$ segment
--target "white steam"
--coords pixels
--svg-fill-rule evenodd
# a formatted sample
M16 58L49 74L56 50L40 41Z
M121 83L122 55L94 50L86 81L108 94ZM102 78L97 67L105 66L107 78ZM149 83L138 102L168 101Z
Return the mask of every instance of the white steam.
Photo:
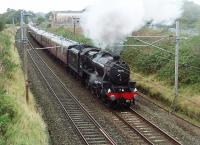
M149 20L153 20L153 24L160 24L171 25L176 19L180 17L182 13L182 9L184 2L183 0L143 0L145 15L144 20L149 21Z
M138 30L145 25L146 21L152 21L155 25L160 23L165 24L172 24L175 20L181 16L182 11L181 9L183 4L182 0L100 0L94 5L89 7L86 11L81 19L81 26L83 30L85 36L93 40L96 46L102 45L100 46L104 48L115 43L122 41L129 35L133 32Z

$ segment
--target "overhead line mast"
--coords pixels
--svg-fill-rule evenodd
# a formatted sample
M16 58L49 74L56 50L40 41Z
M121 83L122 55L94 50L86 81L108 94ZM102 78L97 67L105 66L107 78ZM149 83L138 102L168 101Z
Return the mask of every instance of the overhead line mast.
M172 103L172 108L175 109L176 109L177 101L179 94L178 89L179 81L178 77L179 77L178 73L179 75L179 55L180 39L180 25L178 19L176 22L176 43L175 58L175 95L174 99Z

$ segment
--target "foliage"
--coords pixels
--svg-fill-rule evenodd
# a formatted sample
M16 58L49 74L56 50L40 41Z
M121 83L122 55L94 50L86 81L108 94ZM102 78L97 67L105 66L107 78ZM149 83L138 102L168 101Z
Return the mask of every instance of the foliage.
M12 121L16 114L16 109L14 104L11 104L15 102L10 100L11 98L4 93L6 92L1 89L0 92L0 133L4 135L6 132L8 126Z
M0 32L4 29L5 25L4 21L0 18Z
M183 15L180 20L182 23L182 27L185 28L193 28L191 29L198 28L199 30L200 16L200 6L196 4L195 3L190 1L186 1L184 5L183 10L184 10Z
M157 76L160 80L164 80L168 82L173 84L174 80L174 59L174 55L161 50L156 48L151 47L141 48L136 48L131 47L124 49L124 50L122 54L122 58L126 61L139 72L140 72L147 75L153 75L151 74L157 75ZM194 68L193 66L200 68L200 48L199 50L200 42L200 36L195 36L183 41L181 41L180 60L179 75L179 79L180 83L187 84L189 84L200 83L200 79L199 74L200 70ZM174 41L169 42L168 40L158 44L160 47L164 48L170 52L174 53L175 51L175 45ZM127 43L130 44L137 44L137 41L134 42L133 40L128 40ZM144 35L142 30L139 34Z
M40 17L37 18L37 23L36 21L37 25L41 25L45 20L45 18L40 16Z
M74 40L82 44L91 45L92 45L92 41L90 39L86 38L81 34L78 32L76 32L76 36L74 38L74 32L73 34L72 29L68 28L61 27L57 28L48 28L47 30L58 35L60 35L68 39Z
M4 21L4 23L8 24L12 24L13 22L13 18L16 24L19 24L20 16L20 10L16 11L17 10L8 9L7 12L3 13L1 16L1 17Z
M13 19L15 24L15 25L19 25L20 24L20 20L21 10L17 10L11 9L8 8L6 12L0 15L0 26L2 21L4 24L13 24ZM37 21L41 16L38 14L36 14L31 11L24 11L24 13L31 15L28 17L31 17L31 20L35 21L33 22L37 22ZM27 23L28 23L28 20L26 16L24 18L24 22Z
M16 67L17 65L13 63L10 59L10 48L11 44L9 36L1 32L0 35L0 47L4 47L1 50L0 57L0 61L2 64L4 68L3 73L5 75L1 75L0 78L1 82L0 83L0 136L5 135L8 127L11 122L12 124L12 122L15 117L16 113L16 109L14 103L14 101L11 101L11 97L6 95L6 90L5 92L4 87L5 79L9 79L12 77L12 73ZM0 144L1 142L3 145L4 141L2 140L0 140Z
M7 77L11 79L12 77L12 73L17 66L16 64L11 61L10 56L10 49L11 43L8 35L4 35L3 33L1 34L0 32L0 45L2 48L0 55L0 61L2 64L4 68L4 74L5 76L3 77Z

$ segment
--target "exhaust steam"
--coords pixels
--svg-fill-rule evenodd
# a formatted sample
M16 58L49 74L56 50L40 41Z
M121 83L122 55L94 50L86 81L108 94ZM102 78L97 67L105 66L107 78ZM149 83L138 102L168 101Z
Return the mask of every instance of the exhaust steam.
M123 42L127 36L131 35L131 33L138 30L144 26L149 20L154 24L162 24L169 25L173 24L175 20L181 16L182 12L182 8L184 1L182 0L98 0L97 3L87 8L83 15L81 19L81 26L83 30L85 36L93 40L94 44L99 47L103 48L112 47L112 45L119 42ZM117 49L122 50L118 46Z

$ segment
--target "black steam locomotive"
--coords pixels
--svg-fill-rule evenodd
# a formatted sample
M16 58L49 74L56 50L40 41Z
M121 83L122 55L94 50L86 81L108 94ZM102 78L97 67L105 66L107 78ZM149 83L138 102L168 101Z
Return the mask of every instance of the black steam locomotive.
M128 107L134 102L135 98L138 94L136 88L135 89L136 82L130 80L130 71L129 67L125 62L121 60L119 56L114 56L108 52L96 47L85 45L81 45L76 42L62 38L61 38L50 33L45 33L42 31L31 26L29 26L29 31L32 37L45 47L61 46L57 47L47 50L67 65L65 66L77 77L89 88L90 88L93 94L94 94L108 104L112 106L115 105L122 105Z

